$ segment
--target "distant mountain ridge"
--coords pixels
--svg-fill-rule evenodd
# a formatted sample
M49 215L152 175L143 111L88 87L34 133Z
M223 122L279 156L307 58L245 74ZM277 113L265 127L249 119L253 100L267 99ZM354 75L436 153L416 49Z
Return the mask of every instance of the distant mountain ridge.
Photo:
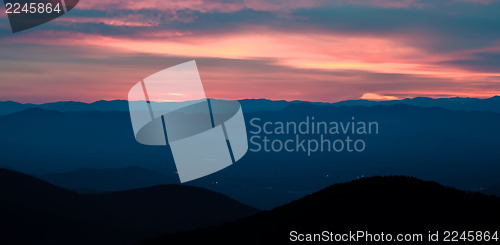
M437 107L452 110L477 111L487 111L500 112L500 96L495 96L490 98L485 99L456 97L450 98L437 98L437 99L425 97L408 98L400 100L379 101L361 100L351 100L334 103L334 105L341 106L374 106L379 105L386 106L398 104L410 105L425 108Z
M141 188L146 187L164 184L175 184L179 183L178 176L172 173L170 175L156 171L137 166L132 166L128 167L115 169L99 169L85 168L69 172L38 175L38 177L50 183L67 189L76 191L81 190L86 193L90 191L96 191L100 192L109 191L117 191Z
M162 234L166 231L175 231L186 230L223 223L257 213L257 209L244 205L221 194L197 187L174 185L162 185L146 188L98 194L81 195L58 187L28 175L5 169L0 169L0 244L130 244L138 240Z
M424 108L437 107L453 110L478 111L492 111L500 113L500 95L485 99L456 97L450 98L437 98L437 99L425 97L408 98L400 100L379 101L365 100L349 100L331 103L325 102L313 102L296 100L294 101L276 100L260 99L244 99L240 100L241 105L246 113L253 112L274 111L278 111L290 105L300 103L309 103L317 105L334 106L365 106L369 107L379 105L385 106L398 104L411 105ZM124 100L102 100L90 103L70 101L54 102L42 104L21 103L10 101L0 101L0 115L5 115L21 111L32 108L38 108L46 110L53 110L61 112L80 111L129 111L128 101Z
M249 150L243 159L221 171L189 183L227 195L241 202L260 209L271 209L335 183L349 181L359 176L390 175L409 175L431 180L465 190L479 190L497 183L500 172L498 148L500 114L493 112L469 112L461 110L452 111L441 108L424 108L401 104L385 106L331 106L319 104L296 102L278 111L244 113L248 132L257 130L248 122L253 118L261 118L263 122L290 121L299 122L314 115L317 121L351 121L354 116L357 120L378 122L380 126L380 135L357 136L367 142L367 148L363 153L335 152L318 152L309 156L300 152L253 152ZM33 108L0 117L0 164L11 169L38 176L50 173L62 173L84 168L101 169L121 169L130 166L137 166L172 175L177 171L170 149L160 146L148 146L137 143L133 134L129 113L124 111L98 111L62 112ZM85 193L92 193L93 177L84 177L81 183ZM272 135L273 139L286 140L291 135ZM330 135L331 139L344 137ZM257 148L249 142L250 149ZM248 133L249 138L255 135Z
M128 111L128 102L125 100L111 100L109 101L102 100L90 103L70 101L54 102L41 104L21 103L12 101L8 101L0 102L0 115L4 115L12 113L21 111L32 108L38 108L46 110L52 110L61 112L76 111Z

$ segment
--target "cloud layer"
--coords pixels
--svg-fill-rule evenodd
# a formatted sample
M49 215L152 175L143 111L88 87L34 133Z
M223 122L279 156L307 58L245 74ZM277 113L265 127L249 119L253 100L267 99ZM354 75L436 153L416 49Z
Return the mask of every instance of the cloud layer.
M194 59L198 62L208 95L228 98L263 98L292 100L335 101L370 97L376 99L422 96L441 97L458 96L487 97L500 94L500 2L483 0L407 1L382 0L290 1L263 0L237 1L167 1L152 0L144 1L83 1L71 12L55 21L24 32L12 34L5 15L0 17L1 71L0 100L40 102L59 100L93 101L99 99L125 99L128 89L140 79L150 74L181 62Z

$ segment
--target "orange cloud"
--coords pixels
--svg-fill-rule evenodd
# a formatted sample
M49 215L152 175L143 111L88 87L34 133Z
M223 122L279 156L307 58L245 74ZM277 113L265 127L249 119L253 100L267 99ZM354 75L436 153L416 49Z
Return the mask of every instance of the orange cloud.
M111 12L118 9L128 10L116 16L85 17L71 14L46 25L62 27L63 31L36 29L14 36L7 36L0 41L8 54L1 61L2 81L0 99L8 95L23 98L39 95L36 100L73 98L86 101L100 99L124 98L130 86L150 74L176 64L180 60L184 61L192 59L203 60L201 73L206 84L207 94L213 97L234 98L260 98L321 101L335 101L359 98L381 100L419 96L462 96L485 97L500 94L500 71L483 69L479 71L453 61L462 60L469 61L475 59L477 53L500 53L500 43L493 43L472 49L432 51L424 47L422 43L440 42L439 38L433 39L431 34L421 35L417 32L391 33L332 30L313 27L309 29L299 26L297 30L272 26L279 23L241 23L242 28L230 26L231 30L197 28L195 15L186 28L161 28L161 18L180 18L174 10L183 9L201 12L227 13L249 8L282 14L294 8L306 8L324 5L325 1L290 1L288 5L278 4L274 1L253 0L227 4L221 4L214 1L152 1L126 2L115 0L98 1L90 0L79 3L81 9L101 9ZM371 0L368 4L389 8L409 8L420 2L412 1ZM166 17L153 13L141 15L139 9L159 9L172 14ZM364 1L329 1L341 5L347 3L362 5ZM104 30L120 30L109 34L102 30L94 32L92 28L99 28L105 26ZM72 27L80 27L85 26L81 31L70 31ZM70 50L80 50L77 55ZM285 15L282 21L292 17ZM209 62L222 62L215 65ZM128 29L134 31L127 35ZM36 60L37 55L44 58Z
M378 100L376 101L383 100L398 100L399 98L395 96L386 96L374 93L364 93L361 97L360 99L369 100Z

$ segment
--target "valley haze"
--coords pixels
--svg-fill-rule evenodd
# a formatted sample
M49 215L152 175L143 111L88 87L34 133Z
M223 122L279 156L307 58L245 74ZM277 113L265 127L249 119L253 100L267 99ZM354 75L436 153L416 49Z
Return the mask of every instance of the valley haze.
M269 209L299 198L332 184L375 175L408 175L434 181L465 190L493 190L492 186L499 184L500 168L498 164L500 157L497 153L500 121L500 96L487 99L461 98L433 99L419 98L390 101L374 101L360 100L329 103L294 101L274 101L262 99L241 100L249 138L255 136L284 143L295 137L293 130L288 134L266 134L263 127L259 134L250 134L257 131L249 120L259 118L264 122L295 122L299 133L299 124L308 118L317 122L374 122L371 134L359 134L355 131L339 129L343 140L362 140L366 145L362 151L333 150L320 152L321 138L316 134L302 134L300 140L311 141L316 139L318 148L317 152L287 152L284 144L281 151L249 151L241 161L221 171L186 184L201 187L225 194L241 202L260 209ZM135 142L132 131L127 101L98 101L90 104L78 102L59 102L36 105L11 102L0 102L0 132L3 136L0 140L0 166L34 175L59 186L80 192L89 193L145 187L158 184L178 183L175 165L168 148L145 146ZM317 146L311 142L311 150ZM363 146L358 142L358 150ZM275 142L275 149L280 146Z

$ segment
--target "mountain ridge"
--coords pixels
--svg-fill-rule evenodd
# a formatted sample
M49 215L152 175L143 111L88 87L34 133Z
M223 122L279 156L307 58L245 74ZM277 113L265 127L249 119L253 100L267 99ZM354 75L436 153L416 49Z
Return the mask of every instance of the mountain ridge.
M36 176L48 182L61 187L72 190L90 190L102 192L118 191L131 189L135 189L164 184L174 184L179 183L178 177L174 173L168 174L134 165L121 168L109 169L83 168L67 172L38 175ZM92 181L87 180L92 179Z
M222 244L232 244L244 237L244 243L261 242L282 244L293 243L289 235L292 230L301 233L320 233L324 231L330 231L339 234L360 231L366 231L372 233L420 233L425 237L429 231L480 229L495 231L499 228L498 223L500 216L500 198L477 193L461 191L432 182L404 176L388 176L384 177L376 176L333 185L282 206L233 222L217 226L184 232L167 234L158 238L144 241L137 244L169 244L212 241Z
M116 192L93 194L79 194L56 186L34 177L7 169L0 169L0 230L10 230L14 233L0 235L0 244L19 244L19 240L26 244L37 244L41 241L52 244L129 244L135 241L158 235L166 231L176 231L193 229L222 223L257 213L259 210L240 203L224 195L198 187L178 185L161 185L145 188Z
M408 105L375 106L371 107L357 106L325 106L308 103L295 103L280 111L272 112L244 113L248 132L257 130L248 120L261 117L260 126L265 122L302 122L308 116L316 121L337 122L362 121L377 121L380 126L380 135L357 135L367 143L366 151L354 154L346 152L319 152L309 155L298 152L254 152L249 150L243 159L221 171L188 183L231 196L241 202L262 209L270 209L331 184L348 181L362 175L366 176L399 174L416 176L423 179L429 179L465 190L478 190L497 183L500 170L498 163L500 157L496 149L500 132L495 130L500 123L500 114L493 112L479 112L453 111L441 108L424 108ZM176 169L173 157L168 147L142 145L135 141L128 112L70 112L58 113L36 110L0 116L0 162L5 166L33 175L67 172L83 168L116 169L134 165L175 176ZM287 140L295 135L272 135L270 139ZM300 135L304 139L318 139L317 135ZM333 140L344 136L324 135ZM254 136L267 136L248 133L249 139ZM255 145L249 142L249 149L256 149ZM92 177L85 180L92 184Z
M438 98L422 97L408 98L397 100L382 100L382 101L358 99L359 100L348 100L336 102L319 102L295 100L288 101L284 100L271 100L262 98L256 99L243 99L239 100L245 112L276 111L285 108L286 106L298 103L308 103L325 106L366 106L403 104L412 105L425 108L434 107L440 107L451 110L480 111L492 111L500 113L500 96L494 96L486 99L463 97ZM22 103L11 101L0 101L0 115L5 115L31 108L39 108L47 110L55 110L60 112L77 111L128 111L128 100L99 100L94 102L88 103L84 102L68 101L53 102L41 104Z

